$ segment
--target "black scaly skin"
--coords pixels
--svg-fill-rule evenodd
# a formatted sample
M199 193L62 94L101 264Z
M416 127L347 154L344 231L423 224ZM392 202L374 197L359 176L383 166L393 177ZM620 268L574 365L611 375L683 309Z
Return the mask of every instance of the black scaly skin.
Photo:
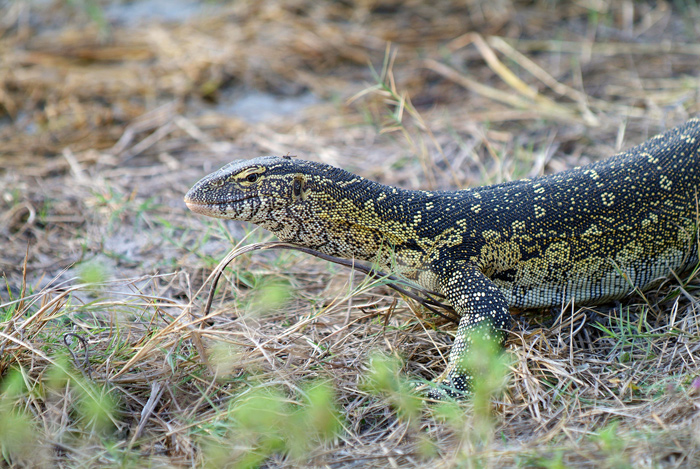
M383 185L321 163L274 156L235 161L198 182L184 197L189 209L205 215L252 222L276 234L281 240L309 247L334 256L367 260L412 279L428 289L441 292L462 317L450 355L447 376L441 387L430 392L431 397L456 396L469 389L472 376L462 363L475 333L503 345L510 326L509 308L549 308L574 300L578 305L595 304L625 297L635 289L650 289L671 272L683 272L698 263L696 214L700 176L700 121L696 119L651 139L641 145L597 163L548 176L459 191L411 191Z

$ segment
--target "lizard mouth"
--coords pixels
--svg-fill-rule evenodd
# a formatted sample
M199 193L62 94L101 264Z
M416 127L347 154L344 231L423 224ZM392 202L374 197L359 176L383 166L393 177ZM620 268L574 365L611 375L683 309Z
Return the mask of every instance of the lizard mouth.
M189 210L195 213L216 218L234 218L236 213L234 210L237 205L242 200L238 200L222 203L206 203L186 200L185 203Z
M217 204L211 204L198 202L185 199L185 203L189 210L196 213L205 214L205 215L211 212L214 208L218 206Z
M189 194L185 196L184 201L189 210L195 213L218 218L234 218L240 208L240 205L251 198L255 198L255 196L243 197L237 199L233 199L220 202L208 202L189 197Z

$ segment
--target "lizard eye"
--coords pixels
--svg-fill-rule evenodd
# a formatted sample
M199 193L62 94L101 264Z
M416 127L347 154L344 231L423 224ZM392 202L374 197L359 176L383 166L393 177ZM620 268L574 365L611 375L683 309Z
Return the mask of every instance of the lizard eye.
M296 179L293 184L293 188L294 194L298 197L301 193L301 184L300 180Z
M253 183L257 181L259 176L257 173L252 173L247 176L246 179L249 183Z

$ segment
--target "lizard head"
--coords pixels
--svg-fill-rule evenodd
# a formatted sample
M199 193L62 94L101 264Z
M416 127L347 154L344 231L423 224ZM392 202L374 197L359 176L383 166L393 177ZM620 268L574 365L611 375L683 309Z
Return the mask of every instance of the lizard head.
M184 200L189 209L197 213L213 217L251 222L272 232L283 241L293 242L311 247L326 244L328 234L342 232L346 237L350 222L360 210L354 210L354 204L347 199L348 194L360 194L368 181L358 176L325 164L286 157L266 156L247 160L236 160L197 182L187 193Z
M277 218L281 212L307 199L308 162L282 157L267 156L248 160L236 160L197 182L186 194L184 200L189 209L197 213L213 217L246 221L264 225L266 221Z
M394 213L398 213L394 199L402 194L402 190L384 186L330 165L285 157L265 156L247 160L236 160L197 182L187 193L184 200L189 209L197 213L213 217L251 222L275 234L279 239L317 249L334 256L372 260L388 238L393 243L412 235L384 221L376 208L381 203Z

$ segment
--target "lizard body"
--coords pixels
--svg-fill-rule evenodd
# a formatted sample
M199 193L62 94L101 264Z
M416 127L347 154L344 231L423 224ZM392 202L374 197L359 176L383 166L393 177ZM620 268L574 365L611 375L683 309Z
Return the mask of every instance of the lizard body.
M600 162L551 175L458 191L413 191L380 184L331 166L297 159L271 156L233 162L198 182L184 198L190 210L209 216L249 221L271 231L282 240L312 248L333 256L366 260L399 273L430 290L442 293L461 317L450 356L447 377L439 389L431 391L431 397L457 396L469 389L472 375L463 362L475 333L502 345L510 324L509 308L548 308L573 300L578 304L594 304L625 297L637 289L650 289L671 272L682 272L697 264L697 191L700 184L700 120L696 119Z

